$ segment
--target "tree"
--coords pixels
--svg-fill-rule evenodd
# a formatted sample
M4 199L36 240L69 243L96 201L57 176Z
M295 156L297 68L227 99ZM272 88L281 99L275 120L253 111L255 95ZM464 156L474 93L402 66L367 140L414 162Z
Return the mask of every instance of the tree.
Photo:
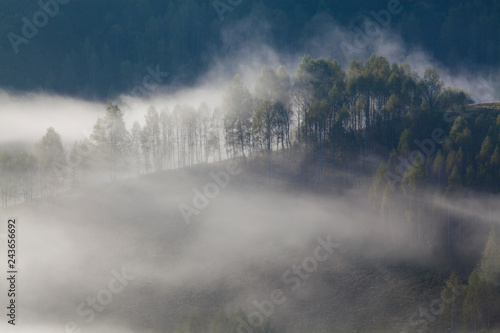
M264 66L260 75L255 82L255 89L256 103L260 106L256 109L258 113L259 108L264 102L268 101L272 104L273 114L275 121L275 125L273 130L276 137L276 145L278 146L281 140L282 147L284 150L285 142L287 147L291 145L290 138L290 124L292 115L291 108L291 79L285 67L280 66L276 72L273 67ZM254 131L257 128L253 127Z
M494 181L496 188L497 191L498 189L500 178L500 146L498 145L497 145L491 156L490 161L490 165L492 168L494 172Z
M400 136L397 151L401 154L409 154L411 150L411 146L413 137L413 135L410 129L405 129Z
M195 159L197 152L198 130L200 119L197 118L197 112L192 106L184 105L179 109L181 110L180 117L183 135L181 139L183 147L184 153L184 163L188 162L187 165L192 165L196 162Z
M50 127L40 141L35 146L35 155L37 159L40 178L41 195L50 194L61 185L65 177L66 165L66 159L60 135L56 132L54 128Z
M423 98L427 105L427 106L431 112L434 111L437 100L440 93L444 85L443 81L440 80L439 71L433 68L429 68L425 71L424 78L420 82L420 86L422 93Z
M33 198L34 177L36 172L36 158L32 155L25 152L21 152L14 157L14 167L16 178L16 183L20 185L22 192L23 200L28 200Z
M461 116L458 116L455 120L450 130L449 137L445 140L445 145L447 149L457 149L462 148L468 151L470 150L472 139L471 133L469 129L467 121Z
M385 178L386 175L389 170L388 164L384 162L381 162L378 168L370 189L370 200L373 200L377 198L380 194L380 192L384 189L387 182Z
M278 99L279 85L279 79L277 74L274 68L269 66L263 66L260 76L256 79L255 84L255 97L263 101L268 100L273 101Z
M214 161L215 159L216 152L220 162L222 159L222 145L224 144L223 139L224 124L222 112L219 108L215 108L210 118L208 131L208 135L206 144L207 154L208 156L208 151L212 151L213 156Z
M485 279L491 282L496 286L500 286L500 247L499 238L494 227L493 227L489 234L482 257L480 267Z
M123 162L129 147L129 134L125 126L123 118L123 114L119 107L111 102L109 102L106 108L106 113L104 118L99 118L94 126L93 131L91 135L91 139L94 140L104 162L107 167L111 181L115 181L116 179L117 168L121 162Z
M458 152L457 152L453 150L450 151L447 157L446 164L446 171L448 175L450 175L455 167L457 167L458 174L459 176L461 175L461 171L462 165L464 161L463 150L462 152L461 147Z
M261 103L256 112L253 118L252 124L253 130L256 136L257 141L263 143L266 151L270 153L273 140L273 136L277 125L277 119L276 110L273 103L269 100L266 100Z
M285 149L285 142L288 149L291 145L290 134L290 127L292 114L290 109L286 107L284 103L280 101L276 101L273 105L273 109L275 117L275 124L274 133L276 137L276 145L278 150L279 142L281 142L282 149Z
M287 70L284 66L279 66L276 72L277 78L277 89L275 93L276 95L276 100L280 101L289 107L292 84L291 78Z
M453 192L460 188L462 184L462 181L459 170L457 165L455 165L452 170L450 175L448 179L448 186L447 191L449 192Z
M136 170L138 177L141 173L141 140L142 130L140 125L136 120L133 124L130 135L131 142L131 151L135 160L136 168Z
M422 155L420 153L414 158L413 165L406 170L403 177L403 189L407 192L418 192L420 186L423 181L427 176L427 172L425 168Z
M0 188L2 199L2 208L6 208L8 205L11 198L11 189L14 175L13 160L12 156L9 152L3 151L0 154Z
M432 171L435 176L437 176L438 180L438 184L441 188L442 184L442 180L445 168L445 160L441 148L436 155L432 167Z
M318 114L311 116L309 114L312 108L312 104L316 102L320 103L327 100L331 91L335 84L345 79L345 74L336 60L326 59L321 58L315 59L308 55L304 57L299 65L295 76L293 93L297 119L297 127L299 131L299 143L302 139L302 135L311 140L311 132L320 123L316 122ZM323 121L321 130L328 128L328 124ZM326 111L333 113L338 110L333 108ZM329 118L324 117L325 120Z
M482 271L476 268L469 277L464 300L463 313L464 321L468 327L470 329L475 332L479 330L485 331L490 329L492 323L497 318L498 308L498 293L493 285L490 281L486 280Z
M470 187L472 187L476 185L476 176L474 168L472 165L468 165L466 170L465 181L466 185Z
M486 136L486 137L483 142L482 142L480 151L478 155L478 162L486 163L491 155L492 150L493 152L493 147L492 140L490 136Z
M492 178L492 173L489 171L491 170L490 166L490 162L492 154L494 150L493 141L488 134L481 144L480 152L476 154L476 160L478 167L478 177L480 181L484 184L488 184Z
M211 113L210 109L206 103L202 103L199 107L197 111L198 124L197 129L198 134L197 135L197 142L198 162L204 163L208 163L208 156L206 146L207 148L208 135L210 128Z
M175 151L174 138L174 133L172 120L172 116L168 112L168 110L165 110L160 113L159 123L160 122L161 147L161 153L163 162L166 169L170 168L171 164L173 167L173 160Z
M145 118L145 125L143 129L145 137L148 143L152 157L153 163L153 168L155 172L163 171L164 165L161 143L160 128L159 116L158 113L154 107L150 107L147 111Z
M245 151L251 142L251 136L252 126L251 121L253 114L253 97L243 83L239 75L236 75L233 79L232 83L228 88L224 96L222 108L225 114L224 117L224 125L226 133L226 143L233 147L233 158L238 148L243 156L244 160L246 160Z
M412 166L407 169L404 174L402 184L404 193L410 195L409 201L410 205L408 213L409 213L409 217L416 216L416 222L418 229L418 239L419 243L423 248L423 231L421 214L422 216L421 191L422 186L427 176L427 172L424 165L423 156L419 153L415 158ZM412 222L410 218L410 229Z
M463 296L461 292L462 287L458 284L460 284L459 278L454 271L450 276L442 290L441 294L441 298L444 307L442 316L446 318L448 317L449 327L446 323L446 328L451 332L455 332L455 328L457 321L457 313L459 313L462 302Z

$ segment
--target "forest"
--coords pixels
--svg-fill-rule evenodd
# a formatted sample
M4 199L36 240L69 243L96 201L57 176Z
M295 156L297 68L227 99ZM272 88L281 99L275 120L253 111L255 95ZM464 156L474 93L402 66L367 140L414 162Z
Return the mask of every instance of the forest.
M172 333L223 333L500 332L500 81L500 0L314 0L39 0L35 1L1 0L0 11L0 215L18 220L19 271L18 332ZM14 256L6 230L0 228L1 270L8 271L4 255ZM11 324L1 320L0 331L11 332ZM5 299L3 278L0 303Z
M280 179L291 179L302 187L316 189L332 186L346 189L360 187L366 178L371 181L369 197L373 209L378 212L378 228L397 246L406 245L433 256L435 261L446 263L463 275L474 267L474 259L464 259L463 253L469 251L482 253L479 266L468 273L468 287L451 308L446 307L463 327L492 327L497 324L500 298L498 292L500 269L498 235L493 227L478 227L473 219L444 208L446 202L481 193L498 194L500 181L500 110L495 107L486 108L474 103L467 92L445 86L436 69L428 68L422 78L407 64L390 64L385 57L372 55L366 62L352 61L346 72L336 60L304 56L294 74L290 75L285 67L263 67L251 92L237 74L226 89L222 104L212 110L204 103L198 106L178 105L172 110L150 107L144 117L144 125L135 122L131 128L126 127L121 109L110 101L102 117L97 119L90 137L74 143L71 151L64 151L62 139L55 128L49 128L31 152L11 153L4 151L0 156L2 207L54 195L88 184L92 175L101 174L113 183L124 177L138 176L235 159L250 167L261 160L269 184L277 183ZM232 332L230 316L221 311L212 324L212 332ZM203 326L196 317L191 317L175 332L203 332ZM476 234L489 233L484 252L468 245ZM449 279L458 279L454 272Z
M129 92L142 81L147 66L159 66L162 70L171 74L167 82L173 86L191 85L213 65L214 56L222 58L236 54L238 47L224 39L234 24L246 25L237 29L247 42L257 40L258 44L267 45L284 54L303 52L307 41L315 34L310 22L324 14L352 31L367 18L373 18L370 13L387 7L387 1L350 1L332 0L310 1L305 0L237 1L220 16L220 6L227 5L225 1L187 1L175 0L164 2L149 0L123 0L118 7L114 1L62 1L54 15L39 28L33 25L32 20L42 10L39 3L8 0L0 2L0 12L5 13L2 17L1 35L11 36L0 41L0 62L9 65L0 67L0 87L15 91L44 91L103 100L113 99L116 95ZM433 54L440 63L453 70L466 67L472 70L483 69L490 70L499 64L500 49L495 41L500 38L499 25L500 5L495 0L473 1L422 1L401 0L402 14L392 16L391 28L400 35L406 48L423 50ZM24 27L30 22L33 31ZM337 59L347 66L346 59ZM264 33L261 29L262 25L268 27Z

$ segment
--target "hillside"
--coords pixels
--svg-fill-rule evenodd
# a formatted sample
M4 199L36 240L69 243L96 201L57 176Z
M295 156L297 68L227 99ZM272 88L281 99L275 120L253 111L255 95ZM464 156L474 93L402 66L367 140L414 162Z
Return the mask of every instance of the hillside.
M188 226L179 212L179 203L191 203L194 188L202 189L210 180L209 171L222 172L224 164L162 173L79 190L51 199L41 199L9 210L8 214L18 217L22 224L21 244L24 300L21 309L26 322L36 323L38 315L50 319L51 327L61 327L72 319L81 327L97 333L109 324L123 332L173 332L178 320L190 314L197 314L202 322L208 323L221 307L230 313L240 308L248 315L256 310L251 302L267 300L273 289L282 289L287 301L276 306L271 318L272 325L280 332L301 332L314 330L320 332L399 332L408 327L413 312L439 297L450 270L406 246L394 246L380 233L362 199L352 193L341 196L333 192L318 194L307 189L291 190L284 178L279 187L271 187L265 177L265 170L247 170L234 178ZM125 266L134 278L122 293L117 294L110 305L89 324L75 314L75 309L86 297L94 295L107 284L113 269L120 271ZM302 280L297 290L290 289L295 283L283 282L282 275L293 266L312 256L318 244L317 237L327 238L330 234L336 245L334 251ZM41 290L59 290L48 299Z
M0 333L432 333L500 332L500 47L500 0L256 0L85 0L1 0L0 5L0 249L0 304L4 309Z

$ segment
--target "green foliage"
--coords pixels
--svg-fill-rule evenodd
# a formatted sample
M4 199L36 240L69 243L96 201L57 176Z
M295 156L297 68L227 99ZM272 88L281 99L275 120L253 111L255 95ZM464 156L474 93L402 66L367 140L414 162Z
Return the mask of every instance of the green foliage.
M422 92L423 98L426 104L430 111L434 111L438 98L444 85L444 82L440 80L439 75L439 71L436 69L432 69L430 68L425 71L424 77L419 83L420 89Z
M476 176L474 168L472 165L468 165L466 171L465 181L466 185L470 187L474 187L476 184Z
M48 171L53 168L56 163L65 164L66 160L60 134L56 132L54 127L48 128L46 133L43 137L35 146L35 153L41 170Z
M40 141L35 146L35 155L37 160L40 176L41 190L43 194L51 194L58 190L65 178L66 158L64 151L60 134L55 131L54 128L50 127Z
M470 329L475 331L479 329L488 328L497 320L498 312L499 295L496 289L491 282L486 279L482 271L476 269L470 274L464 299L463 310L463 319L466 326Z
M413 139L411 130L409 129L405 129L402 133L399 140L398 147L397 149L400 154L407 154L411 151L412 143L412 139Z
M464 147L468 152L472 139L471 132L470 132L467 121L461 116L458 116L455 120L450 130L450 133L445 143L446 149L458 149Z
M267 151L271 151L271 144L274 130L277 122L276 109L272 102L270 100L266 100L261 103L256 112L252 121L253 131L256 135L258 140L264 142Z
M480 268L484 278L488 281L494 284L495 286L500 287L500 240L499 236L496 232L496 228L492 228L487 240L483 254Z
M471 331L488 330L497 324L500 313L500 294L498 288L500 285L500 253L499 240L494 228L493 228L488 237L480 264L477 268L472 271L468 278L466 287L461 285L459 277L453 272L443 289L441 294L443 303L443 308L439 323L442 330L458 330L459 326Z
M453 272L442 288L441 295L442 307L442 313L440 319L441 324L448 330L451 328L455 328L459 322L460 309L462 305L464 296L463 291L461 284L460 279L455 272ZM453 331L455 329L450 329Z
M370 199L372 200L377 197L380 193L378 193L382 190L386 183L386 177L385 179L386 174L389 170L387 163L383 162L381 162L378 168L370 189Z
M37 160L35 156L24 152L18 153L14 155L6 151L0 151L0 183L1 207L6 208L12 200L14 202L18 201L17 194L20 191L24 200L28 200L34 198L33 189L34 185L37 179L37 170L40 170L38 179L44 191L49 190L48 186L58 186L57 180L51 179L54 175L50 173L50 169L38 169L37 164Z
M452 192L459 188L462 184L462 180L460 174L459 169L457 165L455 165L452 170L448 179L448 192Z
M233 79L233 81L226 91L222 107L225 113L224 120L224 124L226 132L226 141L228 145L233 147L233 152L240 148L240 152L245 156L245 150L250 141L250 137L252 128L253 104L254 104L253 97L243 83L239 75L236 75Z
M439 177L441 176L444 170L445 161L441 150L439 150L434 160L432 168L432 172Z
M416 191L427 176L427 172L424 165L422 155L418 154L413 162L413 165L409 168L408 168L403 176L403 189L407 192L412 192Z
M500 147L497 145L491 156L489 164L493 166L498 168L499 166L500 168Z
M490 137L488 135L484 140L481 146L481 149L477 158L478 162L482 162L483 163L487 162L490 156L493 149L492 141Z

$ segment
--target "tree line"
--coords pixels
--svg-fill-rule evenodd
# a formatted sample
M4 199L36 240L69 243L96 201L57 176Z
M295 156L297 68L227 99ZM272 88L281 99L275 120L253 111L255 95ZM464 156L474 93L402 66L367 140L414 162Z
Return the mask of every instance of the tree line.
M439 316L434 324L429 324L431 331L440 332L445 330L452 332L490 332L499 324L500 306L500 239L495 227L490 232L483 252L479 262L469 275L465 277L452 272L441 292L441 301L434 314ZM420 313L413 321L415 329L423 329L423 324L422 318L430 318L428 313Z
M97 120L90 137L75 143L69 152L64 152L60 135L51 128L36 146L33 154L23 154L14 157L5 152L1 164L1 170L10 180L4 184L5 198L17 198L21 187L25 188L26 197L32 197L34 187L38 196L49 194L59 187L58 183L77 184L93 168L106 169L111 180L116 180L117 174L133 170L138 175L237 157L264 156L270 165L270 178L274 178L273 162L298 152L305 154L310 162L305 164L304 175L316 187L325 182L325 170L343 168L349 176L347 186L357 183L355 171L362 175L369 173L367 154L382 154L402 156L410 152L415 138L430 137L432 128L439 124L444 128L449 125L439 119L443 113L466 109L471 101L466 92L444 87L436 69L427 69L422 78L407 64L390 64L385 57L372 56L365 63L353 60L345 71L336 60L304 56L293 77L283 65L277 68L265 66L254 83L253 92L246 87L240 76L236 75L226 90L221 105L213 108L204 103L196 108L188 105L176 105L172 111L164 107L159 113L153 105L147 110L143 125L137 122L128 130L118 106L108 102L105 115ZM498 178L498 167L494 152L498 155L498 125L485 128L493 115L481 114L471 136L468 123L462 118L457 118L446 142L435 156L434 174L442 186L447 180L455 184L463 179L468 185L487 186L494 183L492 177ZM31 181L24 185L8 174L14 169L29 173ZM480 137L488 132L487 140ZM482 142L480 151L477 140ZM14 167L15 162L24 165ZM494 158L487 158L491 152Z
M396 128L399 135L396 146L386 154L386 158L380 164L373 180L370 194L373 204L379 209L381 227L392 235L394 243L400 244L407 242L437 254L451 258L455 257L456 253L468 240L467 236L477 229L477 222L463 217L463 215L443 207L462 197L475 197L477 193L498 193L500 184L500 113L495 110L486 110L472 108L463 103L449 103L450 90L443 90L436 98L437 108L433 113L424 106L419 112L408 114ZM461 93L452 92L454 100L466 100L466 96ZM403 225L396 221L406 221ZM440 248L436 249L436 244L441 244Z
M328 171L340 171L348 179L343 186L354 187L362 175L374 178L369 196L381 215L374 220L396 245L405 245L449 259L457 258L477 228L477 222L449 209L449 202L472 191L498 193L500 181L500 111L473 108L469 105L472 101L466 92L444 86L436 69L427 69L421 77L407 64L389 63L385 57L372 56L366 62L352 61L345 71L336 60L304 56L293 76L283 67L263 67L251 91L237 74L226 89L221 105L211 109L206 103L199 106L177 105L171 110L164 108L159 112L152 105L146 112L143 124L135 122L129 130L125 122L123 113L117 105L108 102L104 115L97 120L90 136L74 143L71 151L65 151L61 137L53 127L35 145L32 153L0 153L2 207L39 197L49 196L87 181L90 176L98 171L105 171L109 180L115 181L122 175L141 175L233 158L249 159L259 156L270 163L270 178L277 176L273 164L288 159L304 159L303 175L311 187L329 183ZM463 300L468 326L487 327L495 322L491 317L494 302L484 295L493 295L489 279L496 278L499 270L486 268L498 264L498 240L494 233L488 240L482 266L469 279L470 295ZM381 161L375 168L374 157Z

